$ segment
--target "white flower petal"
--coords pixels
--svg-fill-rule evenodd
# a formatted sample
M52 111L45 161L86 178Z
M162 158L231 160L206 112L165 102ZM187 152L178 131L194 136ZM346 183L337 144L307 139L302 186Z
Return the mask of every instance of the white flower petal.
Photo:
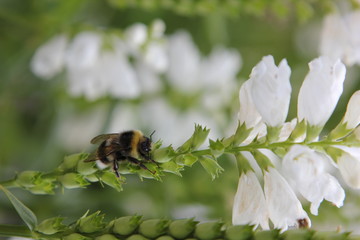
M359 175L360 169L360 148L356 147L336 146L338 148L344 151L341 156L337 159L337 164L340 172L344 180L347 184L349 186L355 189L359 189L360 187L360 173Z
M261 116L257 110L254 103L251 95L252 81L248 80L242 84L239 94L240 108L238 115L239 120L241 124L245 123L248 130L249 129L255 127L261 120Z
M338 101L343 89L343 83L345 79L346 68L339 60L333 61L326 57L319 57L309 63L310 70L301 87L298 98L298 117L299 121L305 119L310 125L323 127L331 115Z
M57 35L41 46L37 49L31 61L31 69L33 73L39 77L46 79L49 79L53 77L61 71L64 65L64 60L66 47L68 41L66 35Z
M71 43L67 51L66 58L66 66L68 70L84 68L89 68L93 67L98 59L102 45L102 36L94 32L82 32L77 34Z
M357 91L353 94L348 103L346 112L344 116L343 122L347 124L346 127L348 129L352 129L356 127L360 122L360 90L358 91Z
M287 116L291 93L290 76L291 70L284 58L280 63L278 68L275 64L272 56L265 56L260 63L257 64L253 69L250 76L250 81L253 81L251 92L254 103L258 111L261 115L265 123L273 127L276 127L284 123Z
M291 188L284 178L273 168L269 168L264 174L264 190L270 218L273 223L275 228L279 228L283 231L287 230L289 226L295 226L306 225L310 226L311 224L310 220L306 212L304 211L300 202Z
M239 180L238 187L234 200L232 220L233 225L237 225L252 224L257 227L259 225L265 230L269 229L268 220L268 216L264 194L260 184L254 172L250 171L246 173L242 173Z

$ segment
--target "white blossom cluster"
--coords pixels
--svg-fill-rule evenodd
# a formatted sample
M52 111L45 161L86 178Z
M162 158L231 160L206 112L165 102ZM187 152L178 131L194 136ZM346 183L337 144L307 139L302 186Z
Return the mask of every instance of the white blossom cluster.
M165 35L165 24L160 20L155 20L152 25L148 27L141 23L137 23L127 28L121 34L108 31L83 31L78 33L71 39L65 34L57 35L38 48L33 57L31 64L31 70L37 76L44 79L50 79L64 70L68 81L68 93L73 96L84 96L89 100L95 100L101 97L108 96L116 98L138 98L142 93L151 92L159 92L163 88L162 77L166 79L175 88L185 91L193 91L200 90L205 87L217 89L232 85L228 83L235 79L241 65L241 58L237 52L220 47L215 48L208 57L202 57L199 51L193 42L188 32L179 31L170 36Z
M277 67L272 56L265 56L253 69L249 79L242 86L239 93L240 105L239 122L252 132L244 143L249 145L261 141L262 137L267 139L264 149L249 152L241 151L237 157L240 171L240 177L233 207L233 224L250 224L259 225L264 229L269 229L269 219L275 227L284 231L291 227L303 227L310 226L311 222L297 197L297 193L311 203L310 213L317 215L319 206L324 199L338 207L342 207L345 196L345 192L337 179L331 174L330 169L335 167L340 173L345 183L352 188L360 189L360 145L355 143L359 143L360 138L360 91L355 92L350 99L344 117L336 128L332 130L326 139L328 143L322 143L319 134L332 114L343 91L343 83L345 79L346 69L342 61L322 56L313 60L309 64L309 71L303 82L298 96L297 113L297 118L289 122L285 122L287 116L291 91L290 78L291 70L286 60L282 60ZM259 182L263 175L263 187ZM258 169L261 174L254 174ZM282 147L285 152L278 151Z

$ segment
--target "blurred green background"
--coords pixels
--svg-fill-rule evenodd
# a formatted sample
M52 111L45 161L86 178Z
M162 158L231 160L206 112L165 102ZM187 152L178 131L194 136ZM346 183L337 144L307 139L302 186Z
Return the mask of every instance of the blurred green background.
M215 46L220 45L238 51L243 62L232 92L228 93L232 100L219 112L206 113L208 118L222 116L224 126L218 132L220 136L227 136L237 123L238 90L242 82L248 78L252 68L266 55L273 55L277 64L285 57L292 69L291 82L294 90L288 119L296 118L296 97L300 86L308 70L308 62L318 56L318 40L324 15L331 10L335 1L294 1L282 0L272 1L258 0L254 1L218 0L177 1L167 0L131 1L111 0L107 1L83 0L73 1L39 0L0 0L0 182L13 178L16 173L27 170L52 171L66 155L93 149L89 142L92 136L106 130L111 119L115 106L138 106L134 117L147 102L144 98L128 100L103 97L94 101L89 101L82 97L72 97L67 94L65 76L61 74L48 81L36 77L30 70L30 61L37 48L58 33L75 34L84 29L123 30L135 23L151 24L155 19L162 19L166 26L165 35L169 36L181 29L189 31L195 44L204 56L208 55ZM58 190L55 195L34 195L16 188L12 192L37 214L39 220L55 216L67 217L67 222L78 218L89 209L92 213L98 209L105 213L108 219L125 215L136 214L152 217L176 218L193 217L199 220L220 219L227 223L231 222L232 201L236 190L238 175L233 158L222 157L218 162L225 170L214 182L198 163L185 170L182 177L170 174L163 177L163 182L146 179L142 182L136 175L127 175L127 181L122 192L117 192L110 188L94 184L85 189ZM322 204L318 217L311 216L315 228L335 229L339 224L350 230L360 223L360 217L358 192L349 192L343 208L339 210L327 203ZM64 121L68 121L66 126L71 126L71 118L81 121L95 116L84 117L86 113L101 107L103 116L96 120L98 129L82 129L76 138L77 146L69 147L59 136L59 126ZM332 118L327 125L328 128L335 126L341 118L351 94L360 87L358 66L348 67L345 90ZM4 195L0 193L0 224L16 224L22 222ZM184 115L188 111L200 111L197 105L178 106L187 92L174 96L172 106ZM168 122L166 112L160 118L171 127L175 136L182 131L182 126ZM142 125L132 126L149 134L153 129L147 124L147 119L142 119ZM72 134L73 129L60 128L63 135ZM167 138L156 133L155 140ZM181 138L179 142L184 142L187 138ZM169 101L169 97L164 97L165 101Z

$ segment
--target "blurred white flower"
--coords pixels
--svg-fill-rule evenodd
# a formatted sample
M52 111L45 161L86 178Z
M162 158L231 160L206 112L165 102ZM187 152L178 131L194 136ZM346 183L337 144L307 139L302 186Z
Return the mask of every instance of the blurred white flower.
M49 79L53 77L57 74L63 69L64 63L65 53L67 45L68 40L66 35L62 34L57 35L41 46L37 49L30 63L31 71L40 78Z
M360 90L358 91L356 91L351 97L348 103L346 112L342 121L346 126L347 129L353 129L359 125L360 121Z
M99 33L87 31L81 32L77 34L70 44L67 50L66 57L66 65L67 69L74 69L89 68L93 67L98 59L102 45L102 37Z
M312 126L323 127L331 115L338 101L343 89L343 83L345 79L346 67L338 60L332 60L326 57L322 56L315 59L309 63L310 70L301 87L298 97L298 117L299 121L305 120Z
M139 50L140 46L144 44L145 43L147 39L148 31L147 26L141 23L136 23L127 28L124 33L124 40L127 45L129 48L130 52L136 52Z
M283 124L287 116L290 101L291 91L290 78L291 70L284 58L277 67L272 56L265 56L252 70L249 81L252 81L251 93L253 101L258 111L266 124L273 127L277 127Z
M273 223L275 228L282 229L280 230L285 231L291 226L300 227L311 226L311 222L306 212L304 211L300 202L291 188L284 178L281 176L275 168L269 167L268 170L264 171L264 189L266 201L270 218Z
M164 35L164 34L166 27L164 21L160 19L155 19L152 24L151 27L151 33L150 33L152 38L157 39L161 39Z
M169 62L168 59L167 51L167 47L166 43L163 41L161 42L150 42L147 46L143 55L144 63L145 63L149 66L150 66L153 71L158 74L163 73L168 69Z
M262 188L254 172L253 171L249 171L245 173L242 173L239 180L236 194L234 198L234 201L232 213L232 221L233 225L243 225L248 224L257 226L260 225L264 231L269 229L268 219L269 220L265 198Z
M345 14L342 16L339 14L334 14L326 16L324 20L320 44L320 54L323 55L328 56L335 59L338 58L342 59L347 65L360 64L360 24L359 26L360 18L360 11L354 11Z
M198 89L200 85L198 71L200 67L201 56L197 48L193 42L189 33L184 31L179 31L169 37L168 49L169 59L169 68L167 74L170 83L181 90L186 91Z
M360 148L356 147L339 146L335 146L338 148L342 150L342 154L337 158L337 164L340 172L346 184L352 188L356 189L360 189L360 173L359 175L360 169Z
M298 191L304 198L311 202L311 207L310 209L312 214L317 215L318 213L318 209L323 199L328 200L338 207L342 207L345 196L345 193L335 177L331 176L326 170L326 165L328 160L326 156L311 149L306 146L298 145L293 145L284 157L282 163L282 169L285 176L294 190Z

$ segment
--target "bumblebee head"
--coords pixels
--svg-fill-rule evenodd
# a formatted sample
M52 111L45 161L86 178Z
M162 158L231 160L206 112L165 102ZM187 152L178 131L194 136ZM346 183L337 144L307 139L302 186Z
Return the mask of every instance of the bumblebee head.
M142 141L140 141L139 146L140 144L139 149L140 153L143 155L149 156L150 155L151 147L151 139L146 137L143 137Z

